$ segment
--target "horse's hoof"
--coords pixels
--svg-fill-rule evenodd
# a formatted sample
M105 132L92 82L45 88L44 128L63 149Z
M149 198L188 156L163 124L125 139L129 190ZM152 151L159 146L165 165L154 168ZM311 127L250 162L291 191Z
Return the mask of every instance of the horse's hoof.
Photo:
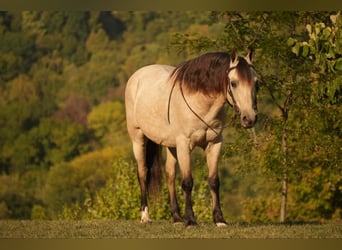
M146 220L141 219L140 223L143 224L151 224L152 222L150 219Z
M184 224L184 220L177 214L178 215L174 215L173 218L173 224L176 225Z
M193 227L198 225L196 221L187 221L185 224L186 227L188 228Z
M143 224L148 224L152 223L152 222L149 217L148 209L147 205L142 212L141 210L141 221L139 221Z
M227 225L227 223L225 222L218 222L216 223L215 223L217 227L226 227Z
M174 224L173 225L177 226L185 224L181 221L176 221L172 223Z

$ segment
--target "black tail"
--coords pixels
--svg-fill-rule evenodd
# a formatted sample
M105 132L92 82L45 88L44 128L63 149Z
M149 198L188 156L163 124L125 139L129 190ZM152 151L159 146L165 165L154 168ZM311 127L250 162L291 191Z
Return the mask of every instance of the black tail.
M156 198L161 188L162 174L162 169L161 146L148 139L146 145L146 165L148 170L147 175L147 181L148 191L150 195L154 198Z

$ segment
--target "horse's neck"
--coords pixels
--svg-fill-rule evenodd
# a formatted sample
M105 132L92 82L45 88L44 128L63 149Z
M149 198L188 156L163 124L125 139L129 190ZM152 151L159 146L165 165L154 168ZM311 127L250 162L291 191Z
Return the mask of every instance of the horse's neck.
M195 98L193 98L192 103L194 103L196 112L198 112L198 115L201 115L204 119L208 121L220 118L222 116L222 112L226 103L226 99L224 95L219 95L214 97L204 96L206 95L198 94L200 95L196 98L197 100L196 102Z
M224 107L226 103L226 98L222 96L221 96L217 98L212 103L210 107L209 112L207 114L208 119L214 119L221 118L222 114Z

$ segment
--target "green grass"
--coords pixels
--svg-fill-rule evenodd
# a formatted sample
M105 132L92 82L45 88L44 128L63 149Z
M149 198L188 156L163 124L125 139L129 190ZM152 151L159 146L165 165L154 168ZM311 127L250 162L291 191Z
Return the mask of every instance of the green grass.
M82 238L96 238L100 239L109 238L113 239L118 238L122 239L127 238L160 238L164 239L171 238L181 239L186 238L229 238L242 239L246 238L251 239L256 238L261 239L274 238L272 239L293 238L309 239L322 238L342 238L342 223L304 224L260 224L233 223L223 228L219 228L210 222L200 222L198 226L186 228L184 225L180 224L175 225L168 221L156 221L151 224L141 224L137 221L122 220L116 221L97 220L83 221L30 221L0 220L0 238L16 238L14 239L29 238L57 239Z

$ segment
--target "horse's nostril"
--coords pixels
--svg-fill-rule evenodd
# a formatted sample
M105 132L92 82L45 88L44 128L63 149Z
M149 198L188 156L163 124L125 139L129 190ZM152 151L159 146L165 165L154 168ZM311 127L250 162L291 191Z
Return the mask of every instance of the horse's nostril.
M251 121L248 116L243 116L243 122L247 123L248 125Z
M247 115L246 115L242 117L242 122L245 127L251 127L254 125L254 121L253 119L249 119L251 118Z

